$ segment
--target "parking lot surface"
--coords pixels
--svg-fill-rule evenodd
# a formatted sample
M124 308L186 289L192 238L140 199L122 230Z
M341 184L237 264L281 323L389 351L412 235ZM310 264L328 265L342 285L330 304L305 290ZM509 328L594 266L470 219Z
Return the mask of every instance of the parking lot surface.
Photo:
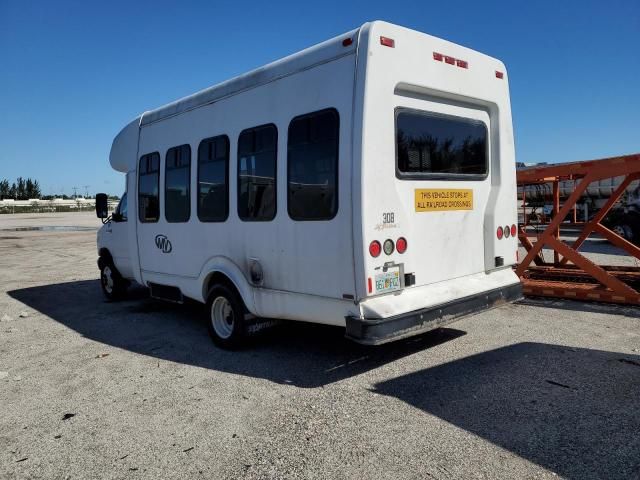
M469 317L440 330L380 347L363 347L345 340L340 328L288 323L268 331L242 352L218 350L210 341L199 305L172 305L149 299L142 288L134 289L126 302L106 303L99 288L94 231L101 223L88 213L0 216L0 478L212 478L413 478L417 479L518 478L640 478L640 310L636 308L562 301L528 300ZM613 261L628 262L614 249L599 245ZM63 227L76 228L29 230L22 227Z

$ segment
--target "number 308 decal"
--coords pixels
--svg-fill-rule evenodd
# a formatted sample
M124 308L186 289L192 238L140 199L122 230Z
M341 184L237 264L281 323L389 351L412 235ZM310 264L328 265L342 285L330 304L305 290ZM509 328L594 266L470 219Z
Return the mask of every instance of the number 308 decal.
M383 224L390 224L394 223L394 212L385 212L387 213L383 213Z

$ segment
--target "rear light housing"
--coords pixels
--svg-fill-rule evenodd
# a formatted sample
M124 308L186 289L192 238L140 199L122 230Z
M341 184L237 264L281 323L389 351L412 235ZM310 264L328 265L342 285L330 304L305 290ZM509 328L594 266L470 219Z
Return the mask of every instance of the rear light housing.
M515 224L512 224L511 229L511 236L514 237L516 236L517 232L517 228Z
M397 239L396 244L396 248L397 252L401 254L405 253L405 252L407 248L407 242L405 238L401 237Z
M369 248L369 252L371 256L375 258L379 256L382 250L381 243L376 240L375 240L370 243Z
M503 238L504 232L502 227L498 225L496 233L498 239L501 240Z
M503 230L505 238L509 238L510 237L510 233L511 231L509 225L506 225Z
M390 255L394 252L395 248L395 246L393 240L389 239L388 239L384 241L383 248L384 252L386 255Z

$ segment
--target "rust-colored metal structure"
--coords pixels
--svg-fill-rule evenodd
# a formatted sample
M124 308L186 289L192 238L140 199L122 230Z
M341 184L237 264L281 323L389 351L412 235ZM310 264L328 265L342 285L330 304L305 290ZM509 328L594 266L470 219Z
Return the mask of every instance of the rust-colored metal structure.
M552 219L541 234L537 235L536 242L532 243L526 231L526 208L525 213L525 224L519 226L519 240L527 252L515 271L522 280L524 295L543 296L640 305L640 267L620 267L597 265L579 252L581 246L591 233L596 232L603 236L613 244L640 260L640 249L601 224L602 220L623 194L631 182L640 178L640 154L605 159L528 168L517 172L518 186L552 183L553 210ZM624 177L623 181L616 189L602 208L587 222L580 224L575 223L576 204L591 182L618 176ZM573 226L581 226L581 231L571 246L560 240L560 229L569 212L573 212ZM561 206L558 183L564 180L573 180L576 188ZM554 255L553 263L544 260L541 254L542 247L553 249ZM527 203L523 188L523 206Z

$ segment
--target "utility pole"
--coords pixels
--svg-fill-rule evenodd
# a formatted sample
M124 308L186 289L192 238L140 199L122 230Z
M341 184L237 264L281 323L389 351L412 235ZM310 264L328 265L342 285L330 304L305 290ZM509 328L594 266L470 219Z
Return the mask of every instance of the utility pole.
M88 190L89 186L90 185L86 185L82 187L85 189L85 198L88 198L89 196Z
M72 188L74 192L74 199L78 198L77 197L77 193L78 187L75 186L73 187Z

